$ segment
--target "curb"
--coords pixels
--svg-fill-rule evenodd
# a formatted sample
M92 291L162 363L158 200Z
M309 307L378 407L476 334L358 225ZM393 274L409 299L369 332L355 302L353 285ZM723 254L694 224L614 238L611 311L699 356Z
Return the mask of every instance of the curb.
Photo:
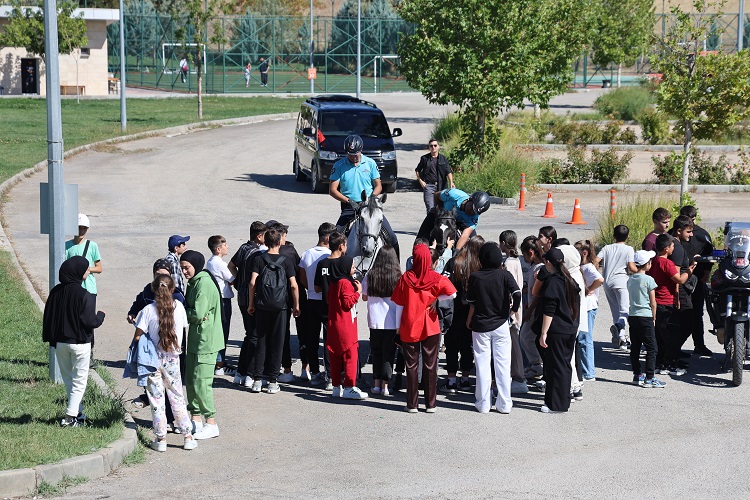
M535 184L536 187L542 190L547 190L561 192L607 192L612 189L624 192L680 192L680 185L640 184ZM750 192L750 185L688 185L688 192L693 193L731 193Z
M125 458L136 448L138 441L135 421L126 409L122 437L95 453L69 458L58 463L41 465L31 468L0 471L0 498L29 495L34 494L43 482L54 485L61 481L65 476L70 477L82 476L91 479L97 479L108 475L119 467ZM100 145L124 142L150 137L180 135L194 131L219 126L232 126L295 118L296 112L200 122L113 138L77 147L64 153L64 159L89 150ZM14 266L21 276L25 289L43 313L45 304L22 267L0 220L0 250L8 251ZM0 198L26 178L46 168L48 160L44 160L8 179L0 185ZM114 396L95 370L90 370L89 377L106 394Z
M600 150L607 150L611 148L615 148L619 150L629 150L649 152L667 152L674 151L683 152L683 145L652 145L608 144L592 144L590 145L580 145L587 149ZM741 145L704 145L700 146L694 146L696 150L708 152L734 152L742 150L745 147ZM523 148L527 148L539 150L566 150L570 146L565 144L531 143L529 144L520 144L516 147Z

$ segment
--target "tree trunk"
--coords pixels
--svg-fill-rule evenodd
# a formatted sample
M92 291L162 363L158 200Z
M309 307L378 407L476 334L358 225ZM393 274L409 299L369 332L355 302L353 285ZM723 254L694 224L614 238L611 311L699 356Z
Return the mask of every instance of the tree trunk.
M74 58L74 59L76 63L76 86L77 104L80 104L80 96L79 75L79 62L78 58Z
M620 88L621 86L621 72L622 66L621 62L618 66L617 73L617 88Z
M477 134L476 153L481 160L484 156L485 147L484 149L485 136L486 114L484 111L478 111L477 116Z
M680 191L680 205L681 207L688 190L688 185L690 162L690 152L692 144L692 135L691 122L686 120L684 125L685 131L685 137L683 149L684 158Z
M535 119L539 119L541 116L541 108L539 104L534 104L534 115Z
M200 46L199 48L199 53L197 58L198 64L196 65L197 73L197 86L198 108L198 116L199 120L203 120L203 115L202 90L202 62L200 52Z

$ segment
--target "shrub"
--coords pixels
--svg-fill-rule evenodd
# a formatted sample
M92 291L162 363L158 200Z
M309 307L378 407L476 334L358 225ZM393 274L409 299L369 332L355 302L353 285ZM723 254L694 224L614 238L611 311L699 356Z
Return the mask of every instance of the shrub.
M651 215L656 207L672 207L673 201L665 197L646 197L638 196L634 198L618 198L615 218L611 217L609 209L603 210L598 219L599 225L598 231L594 237L594 242L597 249L614 242L613 231L616 225L623 224L629 227L629 237L626 243L636 249L640 249L643 238L653 229Z
M741 161L734 167L727 162L726 155L722 155L715 160L705 152L693 149L690 153L691 161L689 179L690 183L705 184L726 184L730 182L744 185L746 180L750 175L750 168L743 160L743 152L740 153ZM659 184L677 184L681 183L684 154L672 151L669 156L663 157L659 155L652 157L654 165L653 172Z
M617 137L615 142L621 144L636 144L637 140L637 137L634 131L629 127L621 131Z
M532 184L537 176L539 162L528 157L512 145L502 144L492 156L486 159L482 165L477 159L465 158L454 170L455 183L464 191L471 192L482 189L492 196L505 197L515 197L518 193L521 173L525 173L527 177L527 184Z
M627 177L628 171L628 165L635 155L631 152L625 152L622 156L618 156L619 151L615 148L611 148L605 151L592 150L592 155L590 163L592 175L594 182L605 184L611 184L622 180Z
M642 128L642 134L644 141L652 145L659 144L666 144L671 142L670 130L667 118L663 113L652 107L647 107L638 116L638 121Z
M623 123L622 121L610 121L606 123L601 131L601 144L612 144L616 142L620 134L620 130Z
M567 144L572 144L578 139L578 126L575 122L563 121L559 121L552 124L550 131L556 142Z
M578 125L578 132L577 137L573 142L576 144L603 144L603 130L599 128L598 124L589 122L583 122Z
M595 108L604 115L611 115L619 119L626 120L634 120L637 115L645 108L653 104L655 100L651 92L645 87L637 86L635 87L624 87L615 89L598 97L594 104Z
M451 112L436 121L431 132L431 136L435 138L441 143L446 142L452 137L459 137L462 132L462 127L459 114L455 112Z
M729 171L729 163L727 162L726 155L722 154L715 162L707 153L694 151L692 155L692 160L690 170L690 177L691 181L701 184L726 184L729 179L728 171Z
M541 183L564 184L602 183L610 184L621 180L627 176L628 166L633 157L633 153L629 152L619 157L617 148L611 148L605 151L593 151L590 160L586 160L586 148L579 146L568 146L567 159L551 159L542 163L539 172L539 178Z
M659 184L675 184L680 183L684 157L683 154L673 151L667 156L657 155L652 157L652 161L654 164L653 173Z
M731 184L744 185L750 184L750 155L746 150L742 149L739 154L740 160L736 165L728 167L730 172L731 180Z

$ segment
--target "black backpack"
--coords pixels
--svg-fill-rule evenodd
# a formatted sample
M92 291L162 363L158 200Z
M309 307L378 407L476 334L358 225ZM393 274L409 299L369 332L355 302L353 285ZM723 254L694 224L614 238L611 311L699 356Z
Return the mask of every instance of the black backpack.
M274 263L266 252L261 257L266 264L256 280L255 304L255 308L266 311L281 311L287 308L288 295L287 290L287 283L288 279L283 264L287 257L282 256Z

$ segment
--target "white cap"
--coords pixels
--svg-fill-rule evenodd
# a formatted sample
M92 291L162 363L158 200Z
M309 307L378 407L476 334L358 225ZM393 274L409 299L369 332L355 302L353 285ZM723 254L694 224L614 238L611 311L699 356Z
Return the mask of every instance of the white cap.
M656 255L655 251L638 250L634 255L634 263L638 266L642 266L653 259Z
M90 224L89 219L86 214L79 213L78 218L78 226L83 226L89 228L90 228Z

